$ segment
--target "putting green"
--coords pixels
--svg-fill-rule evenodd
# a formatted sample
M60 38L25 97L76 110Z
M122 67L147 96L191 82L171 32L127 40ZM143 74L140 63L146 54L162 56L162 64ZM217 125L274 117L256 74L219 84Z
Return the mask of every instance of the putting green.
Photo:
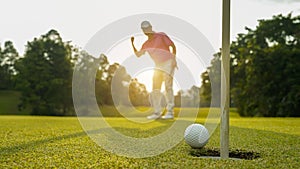
M195 152L186 144L182 141L172 149L160 155L152 157L139 159L123 157L106 151L91 140L82 129L76 117L50 117L28 116L0 116L0 168L298 168L300 164L299 156L300 138L299 134L300 118L249 118L231 117L230 144L230 150L252 152L259 154L259 157L252 160L222 160L199 158L192 156ZM124 134L135 137L146 137L157 134L168 128L172 123L172 121L163 122L159 121L155 121L148 124L137 124L129 122L122 118L109 118L105 119L118 131ZM206 146L207 150L216 150L219 146L219 129L217 129ZM203 122L204 118L199 118L198 121Z

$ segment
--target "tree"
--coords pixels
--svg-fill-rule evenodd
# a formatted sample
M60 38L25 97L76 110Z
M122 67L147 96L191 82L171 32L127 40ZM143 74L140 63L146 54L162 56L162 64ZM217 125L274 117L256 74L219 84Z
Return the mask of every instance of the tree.
M114 106L123 105L129 105L129 101L134 106L148 106L149 104L148 93L145 86L137 81L137 79L131 79L131 76L127 72L124 66L123 66L118 63L114 63L110 65L105 55L102 55L102 62L100 63L100 67L97 73L96 84L96 93L98 104L103 105L103 104L108 105L116 105Z
M25 53L24 58L20 59L17 65L17 84L18 88L22 93L21 102L21 108L28 106L32 107L32 114L39 115L71 115L72 99L71 93L72 79L72 65L70 61L72 49L70 44L63 41L59 34L56 30L50 30L49 32L39 38L34 38L33 42L28 42Z
M259 20L259 23L255 30L246 27L247 34L238 34L236 41L233 41L231 45L230 79L231 97L231 106L236 106L240 115L245 116L300 116L300 64L300 16L294 17L290 13L286 16L280 15L275 16L271 19L267 20ZM220 51L214 57L210 65L206 71L201 74L202 81L202 85L200 89L200 106L207 106L211 99L212 89L219 89L220 79ZM216 95L216 103L219 103L219 95ZM212 84L216 84L213 88ZM215 92L220 94L220 91Z
M211 106L212 107L216 107L220 106L220 97L221 77L221 54L220 52L215 54L213 60L212 58L211 64L207 69L206 71L201 74L202 84L199 90L200 98L200 106L203 107L207 107Z
M231 48L232 60L231 68L232 72L231 79L233 79L232 88L233 98L240 114L244 116L300 116L300 78L299 74L300 70L300 16L293 18L290 14L286 16L278 15L268 20L260 20L258 25L254 31L246 27L247 34L239 34L237 40L232 43Z
M130 103L130 98L129 100L130 94L130 85L131 77L127 72L124 66L117 64L117 69L114 71L113 76L113 81L110 82L111 90L112 98L113 96L114 105L118 106L119 105L129 105Z
M146 86L138 81L135 77L133 80L132 78L129 87L129 97L132 105L135 106L148 106L150 105L149 100L149 94L146 89Z
M112 104L112 97L110 87L110 83L107 81L109 62L107 58L108 57L103 54L99 56L100 63L99 61L100 66L98 70L97 70L95 86L96 97L97 99L98 105L111 104Z
M15 62L19 59L19 55L12 42L11 41L7 41L4 43L4 47L2 50L0 47L0 89L14 89L15 85L14 81L16 80L14 78L16 74L17 73L15 69Z

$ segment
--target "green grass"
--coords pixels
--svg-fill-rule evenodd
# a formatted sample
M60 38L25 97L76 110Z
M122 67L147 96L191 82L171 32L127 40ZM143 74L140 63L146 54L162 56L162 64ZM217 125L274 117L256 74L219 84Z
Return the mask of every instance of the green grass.
M0 168L299 168L300 164L300 118L242 118L232 112L230 135L230 149L246 151L258 153L260 157L253 160L223 160L196 158L191 155L193 151L183 140L175 147L158 156L139 159L123 157L106 151L101 147L96 144L86 135L76 117L50 117L28 116L0 116ZM123 118L106 118L106 121L117 130L123 134L135 137L146 137L152 135L158 134L172 125L173 121L156 121L146 124L138 124L129 122ZM207 149L217 149L219 146L219 130L218 128L206 146ZM197 122L203 122L204 118L199 118Z

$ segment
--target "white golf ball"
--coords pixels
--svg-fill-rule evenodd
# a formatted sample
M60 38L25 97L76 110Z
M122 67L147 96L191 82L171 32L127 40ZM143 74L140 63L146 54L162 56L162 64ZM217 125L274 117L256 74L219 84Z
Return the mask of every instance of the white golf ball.
M185 131L184 136L186 143L192 147L193 148L200 148L204 146L208 143L209 137L209 133L208 131L203 125L199 124L191 124L191 125L187 127Z

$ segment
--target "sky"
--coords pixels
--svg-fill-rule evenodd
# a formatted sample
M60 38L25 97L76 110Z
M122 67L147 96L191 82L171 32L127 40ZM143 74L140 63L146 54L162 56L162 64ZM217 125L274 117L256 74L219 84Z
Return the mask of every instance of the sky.
M125 17L138 14L149 13L156 13L165 14L177 17L189 23L198 29L207 39L216 52L221 46L221 12L222 0L216 0L205 1L197 0L190 0L186 1L178 0L154 0L150 1L138 0L108 0L106 1L96 0L15 0L1 0L1 7L0 14L1 18L0 25L0 42L2 46L5 40L12 40L20 55L24 55L25 46L28 41L32 41L34 37L38 37L51 29L57 29L64 41L70 41L77 46L84 48L91 38L100 30L111 23ZM259 19L270 19L273 15L293 13L294 16L300 14L300 0L231 0L231 40L235 40L237 33L245 33L245 26L249 27L254 29ZM200 87L200 75L208 65L200 65L201 63L191 61L195 54L185 45L175 40L178 48L178 56L191 70L195 76L196 82L192 82ZM108 57L110 62L122 62L123 58L133 54L128 41L124 40L116 45L110 50L105 53ZM148 91L151 85L149 80L150 72L145 71L135 75L141 79L141 82L148 83L147 87ZM139 48L146 37L138 36L136 43ZM186 84L181 85L180 88L189 88L192 84ZM154 29L160 27L157 25L153 25ZM138 28L140 23L136 23Z

